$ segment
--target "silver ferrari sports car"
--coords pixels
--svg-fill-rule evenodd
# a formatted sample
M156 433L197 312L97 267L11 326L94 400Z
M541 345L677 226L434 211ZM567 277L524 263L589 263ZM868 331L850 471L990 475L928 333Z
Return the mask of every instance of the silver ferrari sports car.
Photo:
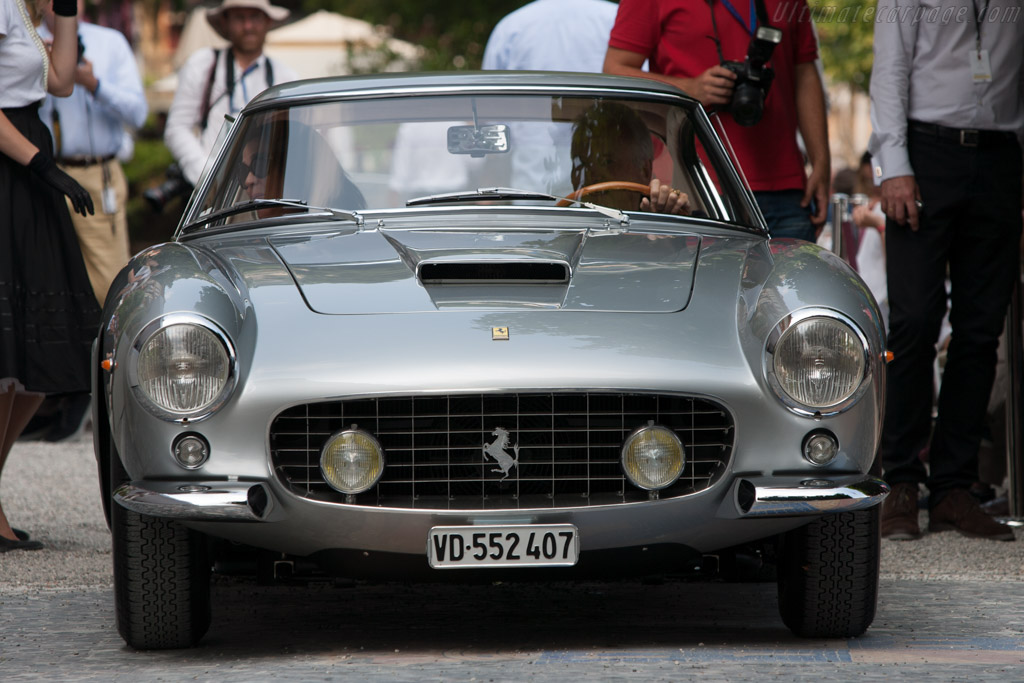
M256 577L314 576L396 580L568 580L676 573L727 577L752 564L777 583L781 620L798 635L829 638L861 635L874 617L879 567L878 505L888 492L875 467L884 392L885 338L878 308L864 282L835 254L803 241L772 239L715 123L692 98L651 80L572 74L495 72L351 77L293 82L269 89L228 122L172 241L146 249L131 259L112 286L94 353L94 435L104 503L112 531L117 629L135 649L194 646L210 625L210 572L251 570Z

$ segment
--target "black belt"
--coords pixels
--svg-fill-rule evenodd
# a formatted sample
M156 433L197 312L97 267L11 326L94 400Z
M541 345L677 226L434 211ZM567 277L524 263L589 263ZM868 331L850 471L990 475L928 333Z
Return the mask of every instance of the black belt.
M66 157L58 159L57 163L64 166L77 167L86 167L105 163L114 159L115 155L111 154L103 157L92 156L70 157Z
M1018 138L1013 132L990 130L953 128L930 123L915 121L909 121L909 127L912 131L934 137L966 147L976 147L1004 145L1014 141Z

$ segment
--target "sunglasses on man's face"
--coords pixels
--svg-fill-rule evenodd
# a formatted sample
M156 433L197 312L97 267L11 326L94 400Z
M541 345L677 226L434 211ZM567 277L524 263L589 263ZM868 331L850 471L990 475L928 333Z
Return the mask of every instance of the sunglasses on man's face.
M269 165L269 156L264 152L256 153L248 165L240 160L235 170L236 178L239 183L244 185L249 174L251 173L256 177L262 179L267 177Z

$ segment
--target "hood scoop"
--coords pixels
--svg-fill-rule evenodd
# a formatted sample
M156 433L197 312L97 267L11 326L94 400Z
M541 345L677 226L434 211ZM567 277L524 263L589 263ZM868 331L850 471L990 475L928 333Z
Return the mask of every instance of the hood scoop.
M426 285L453 284L568 284L570 276L570 266L564 262L487 260L463 261L420 262L418 268L419 280Z
M269 239L313 311L326 314L408 313L455 309L550 310L667 313L683 310L689 303L701 241L698 235L636 232L588 233L584 230L505 230L491 229L467 230L428 230L363 231L277 236Z

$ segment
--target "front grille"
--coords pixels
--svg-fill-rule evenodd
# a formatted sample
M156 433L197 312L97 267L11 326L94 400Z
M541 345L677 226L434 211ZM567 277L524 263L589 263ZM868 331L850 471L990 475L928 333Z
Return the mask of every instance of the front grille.
M295 494L316 500L388 507L458 510L547 508L613 504L648 500L648 493L631 485L620 467L620 448L630 432L651 422L675 430L686 450L686 468L677 483L659 493L661 498L689 495L712 486L725 472L731 456L734 432L731 417L723 407L709 400L685 396L597 392L575 393L468 394L354 399L301 405L284 411L273 420L270 433L271 455L276 474ZM321 448L332 434L353 425L374 435L385 449L386 467L380 482L368 491L350 498L328 486L319 468ZM493 451L519 457L506 478L495 459L484 451L498 442ZM503 449L495 432L500 428L509 434Z

